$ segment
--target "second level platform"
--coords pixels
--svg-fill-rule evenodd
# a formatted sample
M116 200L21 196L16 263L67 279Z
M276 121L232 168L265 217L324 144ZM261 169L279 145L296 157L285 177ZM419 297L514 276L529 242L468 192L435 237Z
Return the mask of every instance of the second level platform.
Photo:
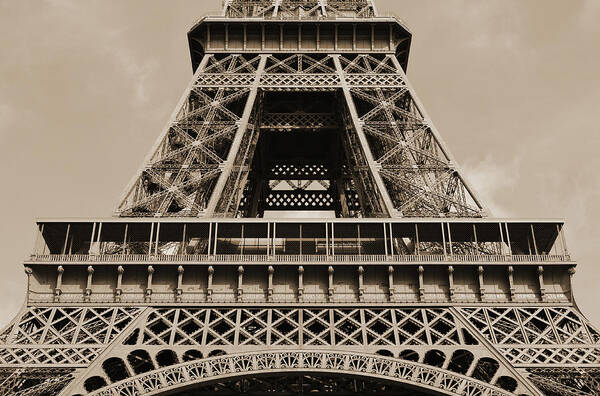
M105 219L59 219L39 220L36 225L36 243L31 255L25 260L25 264L72 265L85 263L143 265L150 263L169 265L194 264L299 265L322 265L328 263L339 265L400 264L437 265L447 263L481 265L559 265L574 264L567 247L563 221L557 220L451 219L243 219L109 218Z

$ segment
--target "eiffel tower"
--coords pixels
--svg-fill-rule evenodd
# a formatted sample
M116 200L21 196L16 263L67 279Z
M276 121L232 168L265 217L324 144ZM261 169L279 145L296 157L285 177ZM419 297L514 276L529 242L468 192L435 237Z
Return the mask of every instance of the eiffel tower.
M119 201L114 217L98 219L50 219L36 222L36 246L24 265L28 280L25 306L0 334L0 395L278 395L299 395L304 393L417 395L595 395L600 393L600 333L577 309L571 286L576 264L569 254L561 220L501 219L491 217L457 165L406 77L412 33L397 18L380 16L371 0L226 0L221 15L202 18L188 33L194 76L166 128Z

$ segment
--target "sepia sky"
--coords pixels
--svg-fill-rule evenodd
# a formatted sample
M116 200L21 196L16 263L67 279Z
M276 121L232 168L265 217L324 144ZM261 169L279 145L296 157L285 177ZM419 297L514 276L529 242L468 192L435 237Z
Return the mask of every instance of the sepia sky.
M33 246L33 227L35 217L109 217L119 196L162 129L192 75L185 33L205 12L220 10L220 0L0 0L0 211L1 294L0 325L5 325L21 306L26 288L22 262ZM598 261L600 201L600 0L377 0L380 13L394 12L410 27L414 35L408 75L451 150L496 217L566 218L569 247L579 264L574 284L578 304L593 322L600 325L600 270Z

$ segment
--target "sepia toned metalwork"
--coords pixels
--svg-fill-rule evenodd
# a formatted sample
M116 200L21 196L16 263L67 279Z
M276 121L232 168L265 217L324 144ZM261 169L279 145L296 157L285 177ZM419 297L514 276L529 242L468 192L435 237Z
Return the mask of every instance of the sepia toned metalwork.
M600 393L600 333L577 308L571 287L576 265L567 246L562 220L492 218L458 166L406 77L411 34L397 17L380 16L371 0L226 0L221 14L202 18L188 33L194 76L168 124L119 201L112 218L37 220L35 248L23 264L28 278L26 301L21 311L0 334L0 395L115 395L301 394L308 393L418 395L595 395Z

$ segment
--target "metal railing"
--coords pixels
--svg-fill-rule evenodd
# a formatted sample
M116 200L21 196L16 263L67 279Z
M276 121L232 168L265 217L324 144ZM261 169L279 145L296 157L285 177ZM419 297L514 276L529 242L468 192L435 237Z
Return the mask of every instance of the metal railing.
M37 255L33 254L27 261L33 263L130 263L188 263L192 264L205 263L223 264L234 263L280 263L284 264L291 263L317 264L322 263L365 263L382 264L397 263L401 264L422 263L454 263L459 264L486 263L553 263L572 262L570 256L566 255L427 255L300 255L263 255L234 254L200 255L179 254L175 255L119 254L75 255L47 254Z

